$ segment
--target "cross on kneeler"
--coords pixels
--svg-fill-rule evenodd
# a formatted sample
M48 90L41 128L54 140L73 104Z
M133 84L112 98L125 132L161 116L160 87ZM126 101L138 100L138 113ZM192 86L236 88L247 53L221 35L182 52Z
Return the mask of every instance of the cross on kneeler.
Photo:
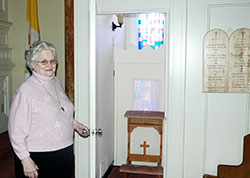
M144 141L144 144L140 144L140 147L144 147L143 148L144 155L146 155L146 148L151 146L149 145L148 144L147 146L146 141Z

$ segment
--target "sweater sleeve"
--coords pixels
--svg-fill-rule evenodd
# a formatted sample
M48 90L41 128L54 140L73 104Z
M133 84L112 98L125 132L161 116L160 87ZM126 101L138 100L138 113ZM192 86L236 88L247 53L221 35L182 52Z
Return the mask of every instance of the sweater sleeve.
M21 160L24 158L28 157L30 155L28 150L26 141L28 137L31 124L31 104L29 99L20 91L16 93L16 94L13 98L10 110L8 125L8 129L10 141L15 153L19 158Z

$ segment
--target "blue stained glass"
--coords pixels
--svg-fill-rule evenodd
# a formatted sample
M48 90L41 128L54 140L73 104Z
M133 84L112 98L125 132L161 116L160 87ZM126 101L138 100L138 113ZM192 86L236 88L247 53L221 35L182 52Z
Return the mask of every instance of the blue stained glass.
M142 49L144 46L148 45L152 47L153 49L157 49L160 45L164 44L164 39L165 19L165 15L162 13L151 13L147 14L142 14L138 15L138 49Z
M138 45L138 49L142 49L143 47L143 42L139 42Z

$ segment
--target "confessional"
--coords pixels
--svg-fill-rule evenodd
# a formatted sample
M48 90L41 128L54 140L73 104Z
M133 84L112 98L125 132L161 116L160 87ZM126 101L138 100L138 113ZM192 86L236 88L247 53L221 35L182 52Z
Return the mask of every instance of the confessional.
M128 142L127 149L128 147L127 155L127 159L126 164L122 165L120 168L120 172L124 173L126 178L128 177L128 174L134 174L153 175L157 178L163 177L163 169L161 165L162 163L162 137L164 114L164 112L148 111L140 111L130 110L132 111L127 111L124 116L128 119ZM151 127L157 130L158 133L160 137L160 154L158 155L151 155L147 154L147 150L146 149L151 145L147 145L147 143L145 140L143 144L142 143L138 143L141 145L139 146L143 148L143 154L139 154L131 153L131 134L136 127ZM153 166L137 165L133 163L133 161L150 162L158 163L157 164L157 166Z
M218 165L217 174L217 176L210 175L206 174L202 177L205 178L250 178L250 134L249 134L244 137L244 141L243 160L241 164L239 165L234 166L230 165Z

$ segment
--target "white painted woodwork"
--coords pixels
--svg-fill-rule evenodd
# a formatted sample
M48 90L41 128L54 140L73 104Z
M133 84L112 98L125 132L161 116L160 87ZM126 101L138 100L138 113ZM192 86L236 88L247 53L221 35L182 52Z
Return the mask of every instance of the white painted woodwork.
M160 11L165 11L169 3L169 0L159 0L149 1L139 0L135 1L131 0L126 1L120 0L106 0L108 1L101 0L97 0L97 13L103 14L113 14L114 12L127 13L146 12L155 11L159 12Z
M7 130L8 117L9 111L9 90L9 72L7 71L2 72L3 69L4 71L4 68L0 67L1 71L0 76L0 133L1 133Z
M249 132L249 94L233 94L223 93L219 94L213 93L206 94L202 92L202 40L207 31L215 28L225 30L229 35L235 30L242 27L249 28L250 23L249 14L250 16L249 1L243 1L203 1L191 0L189 3L187 25L187 36L186 73L185 114L185 131L183 135L185 139L183 163L183 177L188 178L201 177L204 173L217 174L217 164L226 164L237 165L242 161L243 141L243 136Z
M89 27L89 40L90 38L89 45L89 120L90 118L89 124L89 128L91 132L90 139L89 137L90 150L89 154L90 160L89 158L90 164L90 173L89 177L96 177L96 137L95 133L96 125L96 1L94 0L90 0L89 3L89 22L90 20Z
M155 80L159 82L159 106L158 111L164 111L165 85L165 58L166 53L164 45L159 48L155 50L148 46L143 48L142 50L138 50L136 46L131 45L127 49L123 49L116 45L114 49L115 73L115 105L114 109L115 113L115 155L114 164L117 165L125 164L127 157L127 118L124 117L125 112L128 110L133 110L134 106L134 80ZM149 152L153 150L154 155L155 154L159 153L159 137L158 133L151 130L153 128L149 129L152 134L148 134L148 129L142 128L136 128L131 135L131 152L138 152L143 155L143 149L137 146L141 144L145 141L151 143L151 148L148 149ZM138 130L142 131L137 134Z
M4 21L7 22L8 20L8 0L0 0L0 21Z
M5 0L1 0L0 3L0 133L1 133L7 130L8 120L10 102L12 97L12 93L11 95L12 90L11 86L12 80L12 69L14 65L11 60L11 49L8 44L8 32L12 24L8 22L8 18L7 1Z
M250 29L250 0L183 0L167 1L163 0L149 1L137 1L129 0L125 1L115 0L97 0L96 6L98 14L112 14L124 12L129 13L160 11L166 12L168 20L167 27L166 59L163 65L166 66L165 83L165 93L164 110L166 113L166 120L163 137L165 142L164 146L165 150L163 154L164 170L164 178L201 178L204 173L216 174L218 164L239 164L242 159L243 136L249 132L250 125L249 106L250 99L249 94L228 94L202 93L202 44L204 35L210 30L216 28L222 29L231 34L235 29L244 27ZM75 0L75 33L76 87L76 117L85 124L89 125L89 33L88 1ZM89 170L88 153L89 148L88 139L84 140L76 136L76 172L78 178L83 177L94 178L89 176L88 171ZM115 150L122 150L124 144L115 142ZM114 127L116 133L118 129L126 130L126 125L122 128Z
M75 81L74 79L75 85L75 119L81 122L87 126L89 126L90 122L89 117L90 116L89 111L89 52L89 26L88 22L89 16L88 12L89 10L89 1L74 0L74 17L78 20L74 20L74 53L75 61L74 65L75 69ZM91 138L84 139L80 137L76 133L75 138L75 178L95 178L90 176L90 148L89 139Z
M106 15L96 16L94 9L95 4L94 1L89 1L84 3L81 1L75 1L75 14L80 20L75 22L75 69L75 92L76 119L85 124L91 129L91 133L95 128L102 128L103 132L103 136L96 136L92 134L89 138L84 139L76 135L75 142L76 166L76 177L101 177L107 170L113 160L114 145L113 140L114 133L113 130L113 87L113 64L112 33L110 26L112 19L111 15ZM78 7L86 7L86 13L82 14L81 8ZM88 22L88 18L91 18L91 27ZM83 24L81 20L85 20ZM86 35L84 37L82 31Z
M113 48L109 48L113 45L113 37L112 39L113 32L110 28L110 24L112 24L112 19L114 19L112 15L97 15L96 22L96 49L97 53L96 58L96 128L102 128L103 132L103 136L97 136L96 139L96 177L101 178L106 171L112 163L114 159L114 98L114 88L113 67L114 63L113 56Z

